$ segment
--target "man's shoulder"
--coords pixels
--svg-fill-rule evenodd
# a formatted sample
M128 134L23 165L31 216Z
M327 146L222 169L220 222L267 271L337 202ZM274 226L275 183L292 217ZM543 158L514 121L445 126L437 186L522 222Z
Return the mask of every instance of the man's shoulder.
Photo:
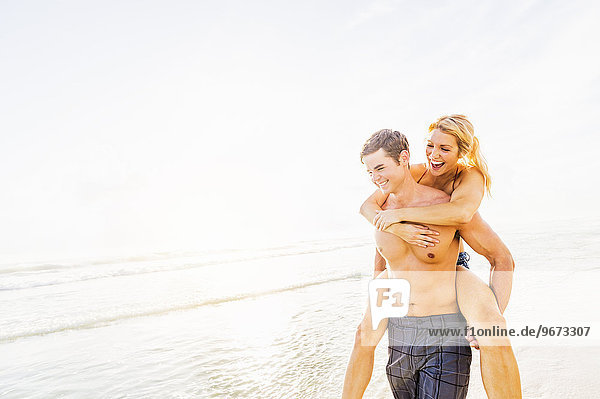
M421 202L424 204L420 206L437 205L435 204L445 203L449 202L451 197L443 191L432 187L426 186L422 186L422 193Z

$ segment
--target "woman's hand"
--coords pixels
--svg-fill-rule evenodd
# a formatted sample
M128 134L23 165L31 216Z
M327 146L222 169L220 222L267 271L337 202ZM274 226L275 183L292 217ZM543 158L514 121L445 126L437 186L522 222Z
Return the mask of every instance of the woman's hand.
M393 209L389 210L385 210L377 211L377 215L374 217L373 222L374 226L379 230L383 231L391 225L395 223L399 223L403 221L399 218L401 217L401 209Z
M393 234L401 238L409 244L418 246L423 248L435 246L440 241L434 237L439 235L440 233L425 226L415 224L395 223L388 227L385 231Z

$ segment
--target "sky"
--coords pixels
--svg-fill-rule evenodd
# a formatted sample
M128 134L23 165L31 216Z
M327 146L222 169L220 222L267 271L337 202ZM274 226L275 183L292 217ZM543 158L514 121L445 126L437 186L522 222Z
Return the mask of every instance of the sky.
M593 174L600 166L598 128L600 97L600 53L595 49L600 35L600 5L593 1L297 1L215 1L0 1L0 178L3 188L0 198L0 256L13 260L45 257L266 246L284 242L370 234L370 227L358 214L359 205L374 190L358 157L363 141L380 128L398 129L408 135L414 162L424 161L424 140L428 125L442 114L465 113L474 124L493 177L493 194L480 208L485 219L498 228L540 221L598 217Z

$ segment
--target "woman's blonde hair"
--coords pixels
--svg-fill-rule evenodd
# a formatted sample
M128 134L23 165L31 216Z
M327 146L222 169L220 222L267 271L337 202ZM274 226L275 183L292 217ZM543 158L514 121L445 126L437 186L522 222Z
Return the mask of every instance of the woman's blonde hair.
M454 114L447 116L443 116L439 118L429 126L429 132L437 129L444 133L453 135L457 140L459 152L459 163L463 165L477 168L484 176L486 190L490 195L491 191L491 177L489 173L487 164L485 159L481 152L479 141L474 132L474 128L471 122L463 115Z

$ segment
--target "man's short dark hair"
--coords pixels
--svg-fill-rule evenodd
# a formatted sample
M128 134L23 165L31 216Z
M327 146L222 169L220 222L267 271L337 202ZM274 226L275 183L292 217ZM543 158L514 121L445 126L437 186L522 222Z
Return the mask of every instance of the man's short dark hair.
M383 129L376 132L366 141L360 154L361 160L367 155L377 152L381 148L392 158L399 164L400 153L405 150L409 152L409 146L408 141L405 135L397 131L390 129Z

